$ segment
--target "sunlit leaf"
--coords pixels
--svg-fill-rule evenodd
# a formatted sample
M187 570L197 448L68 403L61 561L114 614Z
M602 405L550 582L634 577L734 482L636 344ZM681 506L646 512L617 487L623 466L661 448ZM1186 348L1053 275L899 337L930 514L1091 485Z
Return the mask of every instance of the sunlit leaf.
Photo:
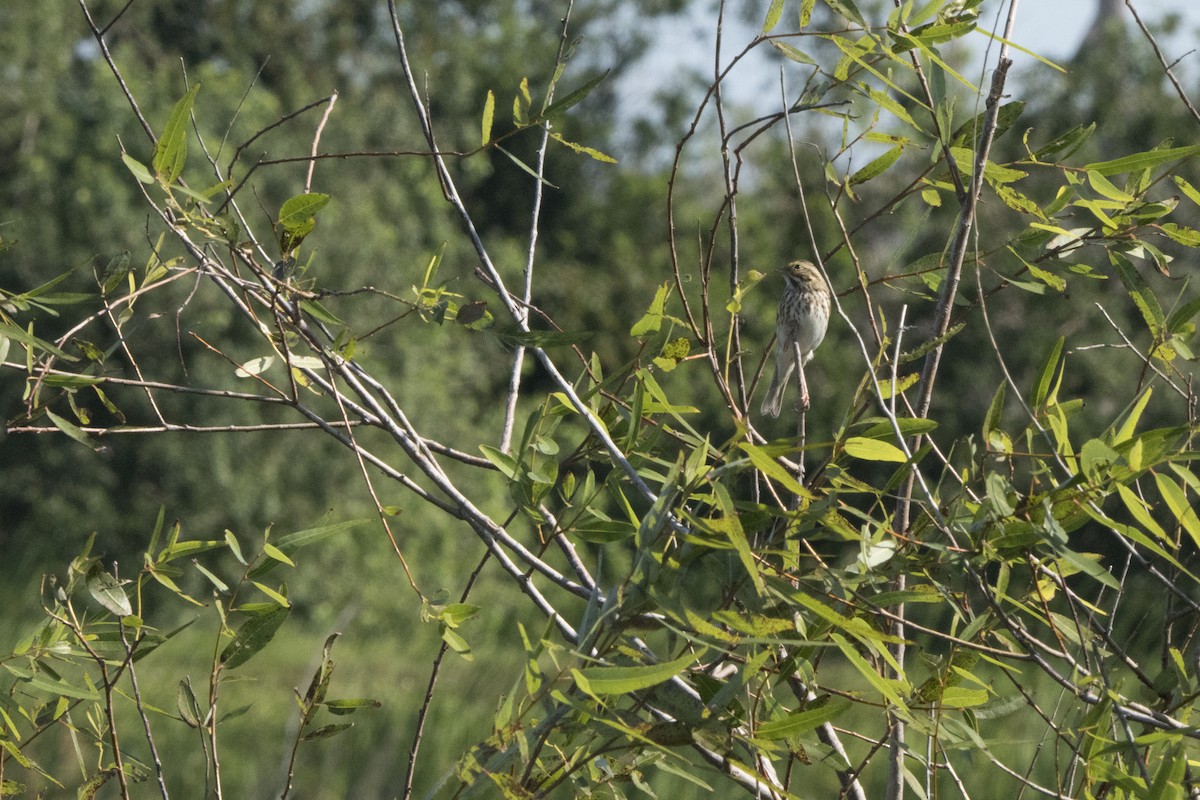
M182 172L187 157L187 132L192 107L200 87L200 83L194 83L174 106L156 145L153 160L153 167L160 180L167 184L174 183Z

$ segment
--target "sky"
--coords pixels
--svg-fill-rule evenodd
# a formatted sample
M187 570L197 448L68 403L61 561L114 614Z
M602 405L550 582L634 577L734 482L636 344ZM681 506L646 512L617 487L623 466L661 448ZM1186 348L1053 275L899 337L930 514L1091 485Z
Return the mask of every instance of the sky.
M1065 56L1073 54L1095 17L1096 0L1022 0L1018 5L1015 39L1031 49L1048 56ZM1200 4L1194 0L1134 0L1133 6L1145 23L1151 25L1168 14L1178 14L1183 22L1181 33L1193 36L1176 36L1170 43L1174 45L1187 45L1186 37L1194 40L1194 30L1200 23ZM1179 57L1189 46L1169 56ZM1127 21L1133 25L1132 17L1124 11ZM1193 59L1200 58L1198 53Z
M655 37L656 44L646 63L633 70L622 89L627 108L635 113L638 106L653 103L653 92L662 86L661 80L687 66L711 75L713 36L710 7L703 3L693 4L692 17L660 22ZM1013 41L1051 60L1065 60L1074 54L1096 17L1096 0L1018 0ZM1200 50L1188 53L1200 45L1200 0L1133 0L1135 10L1151 29L1168 14L1179 15L1178 33L1168 37L1155 33L1168 61L1183 58L1180 75L1200 75ZM737 93L762 97L765 104L777 104L778 87L778 65L765 58L749 58L732 77L732 88L745 90ZM724 48L727 60L758 33L757 26L741 22L738 14L728 11ZM1003 31L1004 18L996 19L997 8L1006 13L1009 4L986 0L980 24ZM1017 51L1010 77L1016 80L1031 71L1049 69ZM793 17L799 5L798 0L788 0L784 7L785 20ZM768 0L752 0L765 17ZM1122 3L1121 14L1131 27L1134 22ZM978 33L972 37L982 48L987 41ZM729 2L726 9L736 8L735 2Z

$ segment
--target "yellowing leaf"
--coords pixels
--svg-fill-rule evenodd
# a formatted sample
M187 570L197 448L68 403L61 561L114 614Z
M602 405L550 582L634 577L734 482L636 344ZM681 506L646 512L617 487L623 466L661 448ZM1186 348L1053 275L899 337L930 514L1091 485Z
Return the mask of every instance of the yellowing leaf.
M844 446L846 453L855 458L870 461L882 461L902 463L908 460L903 451L892 444L884 441L862 437L850 437L845 441Z

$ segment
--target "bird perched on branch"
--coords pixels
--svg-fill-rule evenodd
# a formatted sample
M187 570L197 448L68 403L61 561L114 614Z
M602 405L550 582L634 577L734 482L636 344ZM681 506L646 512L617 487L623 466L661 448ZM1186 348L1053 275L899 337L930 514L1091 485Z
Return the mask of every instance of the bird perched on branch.
M785 279L785 287L778 306L777 317L774 376L763 400L761 410L764 415L778 417L782 409L783 399L788 382L799 361L800 405L807 409L809 400L803 365L808 363L825 336L830 313L831 295L823 274L808 260L795 260L782 269Z

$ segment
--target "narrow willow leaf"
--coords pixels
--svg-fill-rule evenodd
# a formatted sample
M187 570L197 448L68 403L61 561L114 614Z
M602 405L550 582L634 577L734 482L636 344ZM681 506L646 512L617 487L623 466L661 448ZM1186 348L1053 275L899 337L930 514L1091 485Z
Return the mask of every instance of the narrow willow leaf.
M749 443L742 443L738 446L745 452L753 465L761 472L794 494L811 499L812 495L796 478L763 448Z
M239 366L235 371L235 375L240 378L247 378L255 376L265 371L275 363L275 356L265 356L250 360Z
M582 675L588 688L593 694L616 695L642 690L662 683L678 675L697 661L706 650L687 653L672 661L646 666L618 667L589 667L576 674Z
M255 586L280 606L286 608L291 608L290 602L285 594L257 581L251 581Z
M571 92L560 100L554 102L543 110L543 118L549 118L555 115L561 114L581 101L600 83L608 77L610 70L606 70L591 78L578 88Z
M1104 176L1138 171L1153 168L1165 163L1193 157L1200 154L1200 144L1181 147L1153 150L1126 156L1108 161L1091 163L1082 168L1088 171L1095 171Z
M326 725L305 733L301 738L301 741L310 741L332 737L345 731L354 726L352 722Z
M895 163L903 152L904 147L894 147L865 166L850 176L848 183L853 185L865 182L883 173Z
M481 145L486 146L490 143L494 119L495 103L495 96L493 91L489 89L485 103L481 126Z
M784 0L772 0L762 27L762 34L768 33L776 27L779 22L783 12Z
M373 520L367 519L353 519L302 530L283 536L274 542L275 548L289 558L299 549L322 541L332 536L358 528ZM260 578L275 569L282 561L273 554L269 559L263 559L249 571L248 576L252 579Z
M1078 126L1052 140L1033 153L1034 160L1040 160L1056 155L1062 160L1069 158L1084 143L1089 139L1096 129L1097 124L1093 123L1086 127Z
M139 182L146 184L153 184L154 178L146 167L138 161L127 154L122 154L122 160L126 166Z
M950 141L951 145L957 147L963 146L972 147L982 132L988 112L984 111L960 126L952 135ZM996 114L996 128L992 138L998 138L1013 126L1024 110L1026 104L1022 101L1013 101L1000 106Z
M826 0L826 4L835 12L865 28L867 27L865 20L853 0Z
M182 172L187 157L187 128L193 103L200 88L200 84L196 82L174 106L156 145L153 160L153 167L160 180L167 184L174 183Z
M850 437L845 441L844 446L846 453L861 460L903 463L907 461L904 452L891 443L879 440L862 437Z
M713 482L713 493L722 516L720 528L730 541L742 564L760 596L765 592L764 582L748 540L743 529L735 504L726 487L721 482Z
M480 445L479 449L488 460L503 474L511 480L517 480L524 471L521 466L513 457L494 447L487 445Z
M1189 326L1192 320L1200 310L1200 296L1196 296L1171 312L1166 322L1167 333L1176 334L1184 333L1186 329L1190 331Z
M1200 190L1198 190L1182 176L1174 175L1172 177L1176 184L1193 203L1200 206Z
M1124 203L1130 203L1135 200L1134 196L1117 187L1099 172L1095 170L1089 170L1087 173L1088 182L1095 191L1103 196L1116 201Z
M512 346L524 346L545 349L553 347L569 346L581 343L591 338L594 334L589 331L552 331L538 330L524 331L514 324L501 327L493 327L488 330L505 344Z
M497 143L495 147L515 164L520 169L546 186L552 188L559 188L547 181L518 157Z
M1132 263L1122 254L1110 251L1109 258L1116 268L1119 276L1133 302L1138 309L1152 334L1156 337L1160 337L1165 321L1164 313L1151 288Z
M132 609L129 599L119 581L97 564L89 574L87 580L87 587L90 594L99 604L112 613L121 617L132 615Z
M47 410L46 413L49 418L55 427L72 439L94 450L99 450L99 446L91 439L86 432L76 425L51 411Z
M241 564L246 565L247 563L243 556L240 546L235 534L231 531L227 529L224 533L225 540L230 550L234 556Z
M801 0L801 4L799 18L799 28L802 29L810 23L815 6L816 0Z
M89 701L95 701L99 699L99 693L93 688L80 688L60 680L56 680L40 673L27 670L6 663L4 666L11 672L26 681L32 686L57 697L66 697Z
M885 698L899 709L906 710L907 706L900 694L902 685L900 681L884 678L876 670L863 656L859 654L855 647L840 634L835 633L830 636L841 650L845 657L872 686Z
M233 669L245 663L264 648L271 640L290 614L290 610L285 607L275 607L272 611L262 614L256 614L247 619L238 630L233 640L223 650L219 659L226 669Z
M227 547L227 543L223 540L192 540L172 542L156 557L156 564L165 564L182 557L188 557L213 550Z
M295 563L282 551L277 547L269 543L264 543L262 547L263 554L274 560L289 566L295 567Z
M1154 474L1157 487L1167 506L1180 524L1192 539L1195 544L1200 545L1200 519L1188 501L1183 489L1169 477L1161 473Z
M850 700L839 698L818 707L790 713L784 718L762 724L754 732L756 737L769 740L787 738L803 734L835 719L854 705Z
M569 141L557 133L551 133L550 138L562 145L567 147L577 154L587 155L593 159L605 163L610 163L614 164L618 163L617 159L594 148Z
M1147 387L1138 399L1121 425L1112 438L1112 445L1118 445L1130 439L1153 392L1153 387Z
M193 562L194 568L198 571L221 593L227 593L230 587L215 574L198 562Z
M1007 384L1001 381L990 403L983 422L982 433L983 442L991 448L994 435L1004 436L1004 432L1000 429L1004 409Z
M528 77L523 77L519 85L518 94L514 97L513 110L513 114L514 124L520 127L529 125L528 112L532 102L529 86Z
M185 678L179 682L177 690L177 706L181 718L189 727L198 728L202 726L202 717L198 701L190 683L190 679Z
M1057 369L1065 341L1064 337L1059 337L1041 365L1038 378L1033 387L1030 398L1032 407L1038 409L1042 407L1050 395L1050 387Z
M670 293L670 283L664 283L659 286L653 299L645 315L630 328L630 335L639 338L652 333L656 333L660 330L663 320L666 300Z
M335 715L346 715L351 714L363 708L372 709L380 708L384 705L380 701L368 698L354 698L352 699L329 700L322 703L322 706Z
M802 64L815 65L816 61L801 50L791 45L776 39L771 39L770 44L778 51L788 59Z

